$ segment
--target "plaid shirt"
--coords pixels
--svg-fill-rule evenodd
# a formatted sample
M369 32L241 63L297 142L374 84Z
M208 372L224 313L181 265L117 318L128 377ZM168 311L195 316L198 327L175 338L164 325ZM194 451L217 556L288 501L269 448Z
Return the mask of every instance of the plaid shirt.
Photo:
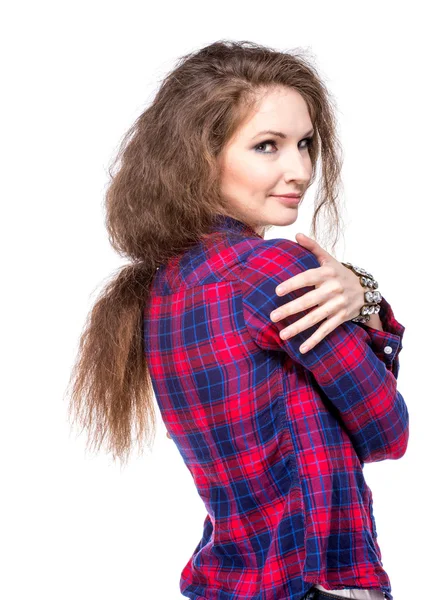
M285 341L278 332L315 308L310 308L275 323L270 320L271 311L315 288L309 286L279 297L274 289L290 276L321 266L313 253L295 242L281 238L265 240L248 225L231 217L221 215L210 233L203 236L200 242L158 269L150 290L144 314L145 355L161 416L190 473L206 509L202 537L181 573L180 590L185 597L197 600L300 600L315 583L336 591L343 588L381 588L388 600L393 600L389 578L383 567L372 507L372 493L363 476L363 463L402 458L407 448L409 430L407 405L396 387L404 328L395 318L389 303L383 298L380 313L384 332L350 320L340 325L304 355L298 347L318 329L322 321Z

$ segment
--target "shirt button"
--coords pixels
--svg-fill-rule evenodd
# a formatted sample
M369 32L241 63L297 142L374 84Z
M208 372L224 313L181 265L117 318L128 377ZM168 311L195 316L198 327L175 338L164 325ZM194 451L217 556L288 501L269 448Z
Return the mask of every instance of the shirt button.
M392 347L388 346L385 346L384 351L387 355L388 354L392 353L393 350Z

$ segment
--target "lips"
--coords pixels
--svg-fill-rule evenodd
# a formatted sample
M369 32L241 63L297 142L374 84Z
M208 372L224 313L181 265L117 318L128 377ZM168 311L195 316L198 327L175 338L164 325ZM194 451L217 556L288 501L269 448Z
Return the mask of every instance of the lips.
M294 195L284 196L283 196L276 195L272 197L275 197L284 204L288 206L292 206L292 207L296 206L300 203L301 199L301 196Z

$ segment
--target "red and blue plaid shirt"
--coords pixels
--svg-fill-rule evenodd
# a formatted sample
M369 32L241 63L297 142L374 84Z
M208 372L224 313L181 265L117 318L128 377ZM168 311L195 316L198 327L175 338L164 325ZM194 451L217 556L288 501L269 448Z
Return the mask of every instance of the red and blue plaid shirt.
M407 448L409 429L407 406L396 387L404 328L395 318L389 303L383 298L380 313L384 332L350 320L340 325L304 355L298 347L316 331L323 321L284 341L278 332L315 308L310 308L275 323L270 320L271 311L315 288L311 285L278 297L274 289L284 280L320 265L314 254L295 242L282 238L265 240L248 225L229 216L219 216L213 229L201 241L157 270L144 312L145 355L161 416L190 473L207 510L202 536L181 574L180 591L185 597L197 600L300 600L315 583L333 590L345 588L380 588L389 600L393 599L389 577L383 567L372 508L372 493L363 476L363 463L402 458Z

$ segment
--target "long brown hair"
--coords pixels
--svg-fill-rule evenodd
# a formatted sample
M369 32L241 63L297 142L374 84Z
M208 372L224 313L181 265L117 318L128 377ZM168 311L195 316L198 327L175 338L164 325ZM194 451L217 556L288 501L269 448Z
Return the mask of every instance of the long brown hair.
M154 395L143 345L143 312L153 278L158 267L197 243L209 230L217 213L228 214L242 220L221 196L218 157L243 120L256 108L262 94L281 85L297 90L306 101L315 132L314 138L309 148L312 165L311 185L315 179L317 159L321 157L321 172L312 223L312 236L316 238L316 223L320 211L331 212L330 229L335 235L334 247L338 238L340 218L337 205L342 159L336 132L336 120L330 94L304 49L282 52L250 42L221 40L183 57L164 80L154 99L125 135L109 170L110 180L105 197L106 225L111 245L121 255L129 258L130 263L118 270L107 284L88 315L79 343L79 350L66 393L70 396L69 414L89 433L88 444L100 448L106 436L108 452L126 462L133 444L133 425L142 450L147 436L152 450L156 427Z

